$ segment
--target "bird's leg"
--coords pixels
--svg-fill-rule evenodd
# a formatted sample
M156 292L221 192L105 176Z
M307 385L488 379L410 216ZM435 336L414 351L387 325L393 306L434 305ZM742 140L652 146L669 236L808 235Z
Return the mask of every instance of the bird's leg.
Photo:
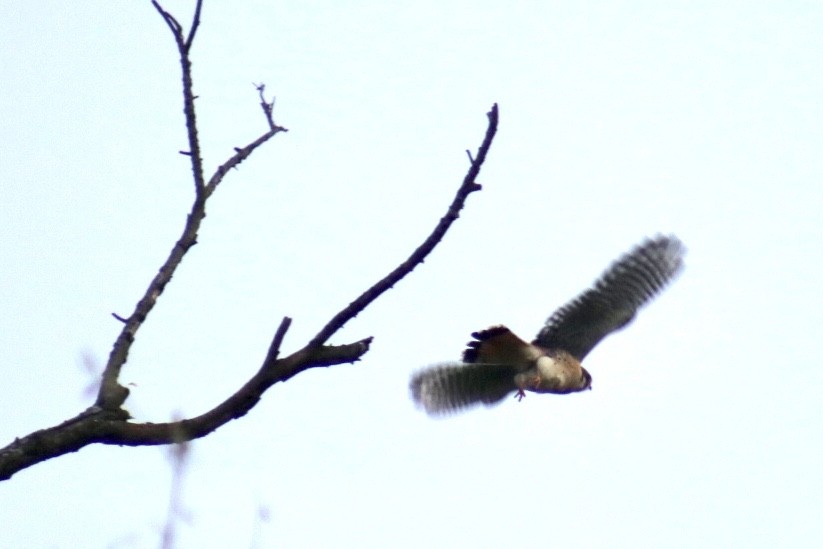
M518 388L515 397L519 401L526 397L525 389L541 392L539 390L541 383L541 378L539 373L531 373L529 374L519 374L516 378L516 384Z

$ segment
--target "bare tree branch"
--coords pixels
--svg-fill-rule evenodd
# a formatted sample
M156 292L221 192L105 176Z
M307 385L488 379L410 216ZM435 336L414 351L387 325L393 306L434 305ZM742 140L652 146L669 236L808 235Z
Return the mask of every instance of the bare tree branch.
M261 103L260 103L269 124L270 129L274 130L276 127L272 117L275 99L273 97L271 102L267 102L264 95L265 89L265 84L255 84L255 87L259 93Z
M412 271L418 264L422 263L425 258L441 240L451 225L459 216L459 212L463 207L469 194L483 188L475 181L496 133L498 122L498 107L495 103L487 114L489 122L485 137L478 151L476 159L469 154L471 166L446 213L426 240L401 264L384 278L367 290L330 320L312 340L310 345L322 345L346 323L357 315L382 294Z
M272 119L272 112L274 100L270 103L265 102L262 98L262 90L261 93L261 105L265 116L270 127L269 131L265 133L244 147L235 148L235 154L224 163L217 168L205 188L205 194L206 198L210 197L224 177L231 169L237 167L241 162L247 158L259 147L278 133L288 131L287 129L275 124ZM259 89L264 88L261 84Z
M165 423L128 423L129 414L124 410L111 411L93 407L73 418L54 427L37 431L25 437L17 439L0 451L0 480L7 480L15 473L34 464L68 453L76 451L89 444L97 443L127 446L164 445L184 442L205 436L230 421L242 417L257 404L264 392L275 383L288 380L295 375L310 368L355 362L368 351L372 337L351 344L336 346L328 346L312 349L304 348L283 359L269 361L269 356L258 372L234 394L213 409L197 417Z
M166 260L157 273L131 315L127 318L114 314L115 318L123 322L124 326L114 345L105 368L95 405L108 410L117 410L128 396L129 390L118 382L120 372L127 359L130 348L138 331L189 249L196 244L200 224L205 216L206 201L231 168L236 167L260 146L276 134L288 130L274 124L271 111L273 104L266 103L263 94L264 85L259 86L263 111L270 129L246 146L238 149L233 156L218 168L207 184L203 180L203 164L200 152L189 51L200 17L202 1L198 1L188 43L184 43L182 27L174 17L163 9L157 1L153 0L153 4L171 30L177 45L181 63L185 117L190 150L188 155L191 159L196 195L181 236L175 244Z
M156 0L152 0L152 4L165 20L171 30L178 48L182 71L184 103L184 111L188 133L189 149L186 153L191 159L193 173L196 192L198 198L203 194L205 186L203 172L202 161L197 133L196 117L194 105L195 96L193 92L193 84L191 76L191 64L189 53L191 45L190 40L193 40L199 21L202 4L202 0L198 0L195 10L192 27L189 34L188 40L184 39L182 25L168 12L164 10Z
M189 33L185 43L186 52L189 53L196 34L198 28L200 23L200 17L202 8L202 4L203 0L197 0L195 11Z
M183 78L185 114L196 195L181 235L130 316L113 316L125 324L114 344L102 377L102 381L95 406L56 426L34 432L0 449L0 480L8 479L17 472L45 460L78 450L87 445L95 443L131 446L179 444L205 436L230 421L242 417L257 404L265 391L276 383L285 381L307 369L356 362L370 349L371 337L344 345L325 345L326 341L347 322L410 272L432 251L458 216L469 194L482 188L475 181L494 137L498 121L498 111L496 103L488 114L489 124L484 140L450 206L429 237L399 266L334 316L305 347L283 358L279 358L281 346L292 320L285 316L277 329L259 370L241 387L224 401L200 416L164 423L129 423L130 414L121 407L128 395L128 389L118 383L118 378L136 334L187 252L197 241L198 228L205 215L205 204L228 171L238 165L260 146L276 134L287 130L275 124L272 115L274 100L267 102L264 96L265 86L256 85L269 130L244 147L235 149L235 154L219 167L206 184L204 178L197 133L189 54L199 21L202 0L198 0L192 27L185 42L181 25L154 0L153 4L172 31L180 53Z
M173 15L163 9L160 5L156 0L152 0L152 4L155 8L161 15L169 27L175 37L182 36L182 27Z
M275 334L265 359L264 364L272 364L277 360L282 342L289 327L292 319L288 317L284 317Z

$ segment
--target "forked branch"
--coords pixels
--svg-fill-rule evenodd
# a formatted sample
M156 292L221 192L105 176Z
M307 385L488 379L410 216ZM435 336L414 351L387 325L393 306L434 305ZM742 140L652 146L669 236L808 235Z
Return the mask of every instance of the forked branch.
M121 369L128 359L128 353L137 333L189 249L196 244L200 225L205 215L206 202L229 171L237 166L258 148L278 133L288 131L274 123L272 113L274 100L267 102L263 95L265 85L256 86L260 95L262 108L269 130L244 147L235 148L235 153L218 168L206 184L204 180L203 162L201 158L191 69L190 50L200 18L202 0L197 2L191 29L187 38L184 38L182 25L155 0L153 4L171 30L178 48L182 75L184 112L189 148L186 154L190 159L195 187L195 197L185 223L182 233L132 313L127 317L112 313L124 325L113 347L104 370L95 406L111 411L118 410L130 392L118 382Z

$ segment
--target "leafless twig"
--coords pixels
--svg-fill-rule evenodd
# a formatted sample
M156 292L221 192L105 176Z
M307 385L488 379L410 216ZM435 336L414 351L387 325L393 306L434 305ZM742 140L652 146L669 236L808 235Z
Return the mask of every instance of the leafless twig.
M346 323L357 315L382 294L408 274L428 255L441 240L451 225L459 216L459 212L463 207L469 194L482 188L475 181L496 133L498 122L498 107L495 103L487 115L489 122L485 137L478 151L476 159L471 159L471 166L446 213L426 240L412 253L410 257L385 277L367 290L330 320L312 340L310 345L321 345L326 341Z

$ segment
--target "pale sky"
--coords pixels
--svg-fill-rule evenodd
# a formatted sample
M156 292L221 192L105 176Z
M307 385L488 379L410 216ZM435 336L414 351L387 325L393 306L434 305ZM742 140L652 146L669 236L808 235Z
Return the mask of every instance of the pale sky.
M533 547L592 548L719 547L819 547L823 541L823 370L818 363L823 329L823 32L823 5L815 2L207 2L193 53L200 132L208 172L266 129L253 85L262 81L276 98L275 120L291 131L277 136L227 177L210 202L200 237L137 338L121 380L134 385L126 406L138 422L201 414L224 399L257 371L281 316L295 318L282 352L298 350L339 310L409 255L444 213L484 133L489 106L500 105L500 129L474 193L457 223L426 262L333 337L334 345L374 336L373 348L359 363L309 371L271 389L247 416L194 443L182 496L188 519L180 527L177 547ZM178 58L169 30L148 2L0 2L0 171L0 352L4 358L0 445L73 416L92 403L84 356L102 368L120 325L109 313L128 315L178 236L193 194L185 140ZM584 362L594 379L593 391L565 396L534 395L435 421L414 407L408 395L408 377L422 366L458 358L471 332L502 322L529 340L552 311L587 287L619 254L657 232L678 234L688 248L685 271L629 328L606 339ZM0 547L157 547L168 506L171 471L165 449L96 446L31 467L0 485ZM193 1L167 0L165 7L188 25Z

